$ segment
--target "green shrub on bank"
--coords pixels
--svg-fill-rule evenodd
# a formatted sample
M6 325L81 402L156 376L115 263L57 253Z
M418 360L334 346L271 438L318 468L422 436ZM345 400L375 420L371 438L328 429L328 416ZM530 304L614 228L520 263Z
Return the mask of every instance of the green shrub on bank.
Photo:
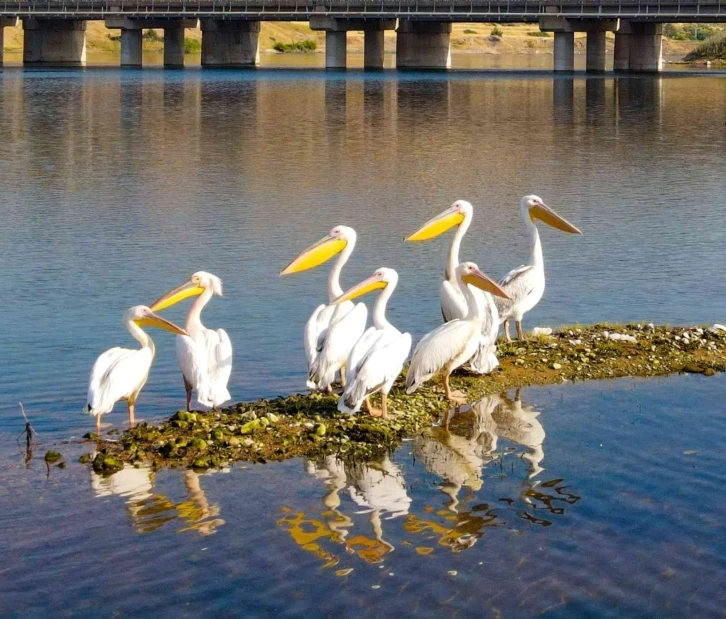
M313 40L305 40L292 43L275 42L273 47L276 51L283 52L314 52L317 48L317 43Z
M538 31L528 31L526 36L537 37L542 37L546 38L551 36L552 35L548 32Z
M686 62L699 59L707 59L711 60L720 59L726 59L726 32L722 32L714 36L702 43L694 50L685 57Z
M199 53L201 50L201 45L200 41L193 39L185 39L184 44L184 50L186 54L190 54Z
M504 33L503 29L498 25L496 23L491 30L490 34L491 36L495 36L502 37Z

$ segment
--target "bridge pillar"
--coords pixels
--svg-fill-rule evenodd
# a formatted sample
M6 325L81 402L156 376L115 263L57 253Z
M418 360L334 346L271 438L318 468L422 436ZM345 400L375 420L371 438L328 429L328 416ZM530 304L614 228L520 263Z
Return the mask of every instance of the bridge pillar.
M452 29L452 24L447 22L426 22L401 19L397 30L396 55L396 68L437 69L447 69L451 67L450 37Z
M618 72L625 71L629 71L630 67L630 34L619 31L615 33L614 59L613 66L614 71Z
M8 27L13 27L17 25L17 17L0 17L0 67L3 63L4 57L4 28L10 26Z
M629 52L629 70L633 72L658 72L662 71L663 64L662 57L662 24L648 23L631 23L632 34L629 35L630 39Z
M141 67L143 60L142 48L143 44L143 31L140 29L121 29L121 67Z
M325 65L327 69L345 69L347 65L347 30L337 31L327 30L325 44Z
M368 29L364 30L364 68L376 70L384 68L384 31L382 27L375 29Z
M169 25L164 28L164 38L163 59L164 67L169 68L184 68L184 54L185 50L184 41L184 25Z
M86 61L86 20L23 18L24 39L23 56L24 64L31 65L84 66Z
M606 32L599 30L592 30L587 32L586 47L586 70L589 72L604 72L606 68Z
M574 32L567 32L555 31L554 36L554 71L559 72L570 72L574 71Z
M259 44L260 22L256 21L201 19L202 41L201 60L202 66L225 66L229 67L256 66L259 62Z

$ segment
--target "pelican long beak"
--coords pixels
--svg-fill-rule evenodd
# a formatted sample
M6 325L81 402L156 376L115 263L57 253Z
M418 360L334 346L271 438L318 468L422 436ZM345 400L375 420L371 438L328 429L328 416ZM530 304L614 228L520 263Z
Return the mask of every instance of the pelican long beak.
M313 245L304 251L279 273L281 276L304 271L319 266L343 250L347 244L347 241L333 236L329 234Z
M385 288L388 284L379 275L375 274L351 288L332 302L337 305L356 298L373 291Z
M153 313L151 315L134 321L140 326L145 326L159 328L180 335L187 335L187 332L183 329L175 324Z
M199 286L190 280L162 296L149 306L153 312L160 311L172 306L185 299L194 296L199 296L204 292L204 288Z
M509 296L496 282L479 270L477 270L467 274L462 278L464 283L472 285L484 291L503 298L511 300Z
M403 240L412 242L425 241L437 237L453 227L462 223L465 216L459 211L451 207L442 213L431 219L415 232Z
M568 221L559 215L550 208L544 204L533 206L530 210L530 217L533 222L538 219L555 228L569 233L582 234L580 230Z

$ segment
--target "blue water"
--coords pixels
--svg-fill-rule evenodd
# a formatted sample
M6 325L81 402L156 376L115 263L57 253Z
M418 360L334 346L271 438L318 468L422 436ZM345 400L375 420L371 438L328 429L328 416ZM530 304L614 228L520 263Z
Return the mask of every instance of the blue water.
M346 467L334 461L235 465L228 471L197 476L194 472L129 469L104 481L77 463L47 473L41 459L24 468L21 452L10 459L10 475L2 486L4 551L0 568L0 614L96 616L326 616L342 615L380 616L575 617L723 617L726 556L723 441L726 417L721 405L725 379L684 376L665 379L613 381L528 389L492 400L452 421L450 433L426 432L383 461ZM74 444L58 446L70 462L85 448Z
M343 273L343 285L352 285L381 265L398 268L402 280L389 308L393 323L418 337L439 323L438 288L449 240L407 245L402 238L459 197L475 204L475 219L461 257L476 260L485 271L498 277L527 259L529 250L518 208L519 196L534 191L584 231L582 238L542 229L548 279L545 299L526 317L525 326L633 320L678 323L723 322L724 184L726 82L721 74L655 77L556 78L538 73L369 74L290 70L173 72L104 70L26 71L7 69L0 74L0 177L3 181L0 236L0 285L7 295L1 307L0 429L17 426L17 402L22 400L41 429L57 431L87 427L88 419L81 415L90 365L101 351L116 345L135 345L119 322L128 306L149 302L203 268L224 279L225 297L213 301L203 315L207 325L227 328L235 348L231 394L241 400L304 389L303 326L313 308L325 298L326 268L282 279L276 274L295 255L340 222L356 227L360 244ZM159 356L137 407L140 418L154 418L183 403L183 391L169 334L154 332ZM183 321L184 305L168 311L170 318Z
M350 286L380 266L396 267L402 279L390 305L391 322L418 337L439 323L438 288L449 240L407 246L401 239L459 197L475 204L475 218L461 254L497 277L527 259L528 249L517 203L521 195L534 191L586 233L580 238L542 229L548 280L545 298L525 319L525 327L606 321L724 323L724 181L726 82L722 74L635 77L555 78L546 73L332 74L315 71L4 71L0 73L0 219L0 285L5 294L0 310L0 456L7 465L0 476L3 527L0 538L0 615L329 615L600 616L723 616L726 547L723 532L723 378L681 377L651 381L618 381L525 390L482 405L453 423L451 436L435 430L406 444L386 461L346 468L331 461L236 466L215 474L130 469L103 481L75 461L87 448L76 441L94 422L83 414L88 373L96 356L108 347L135 345L119 321L128 306L149 302L203 268L222 277L226 293L205 309L205 324L227 328L235 348L230 391L240 401L304 389L303 324L325 296L326 268L282 279L276 274L295 255L340 222L356 227L360 242L342 278ZM170 335L154 331L158 357L138 404L137 417L156 420L183 404L183 390ZM27 465L15 439L22 427L21 400L43 442ZM62 452L69 466L47 470L41 456L51 447ZM123 428L126 414L120 409L107 422ZM186 308L178 305L166 314L181 323Z

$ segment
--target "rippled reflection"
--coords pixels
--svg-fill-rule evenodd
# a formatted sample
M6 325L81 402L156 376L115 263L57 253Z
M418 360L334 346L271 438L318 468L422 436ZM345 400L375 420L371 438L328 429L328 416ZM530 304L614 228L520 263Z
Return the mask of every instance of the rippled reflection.
M380 563L386 555L401 547L412 547L418 555L430 555L438 549L461 552L471 548L490 530L499 528L517 531L523 521L536 526L548 527L581 497L560 478L543 479L544 445L546 435L538 410L522 401L518 390L512 398L506 395L486 397L455 415L447 428L442 425L429 428L412 441L412 468L392 462L388 456L379 462L346 464L332 456L319 461L305 461L307 474L322 482L320 505L306 510L285 506L277 524L303 549L319 557L326 567L337 566L345 555L356 555L368 563ZM422 469L435 479L436 488L444 495L441 504L413 503L407 482L421 483Z
M201 485L201 475L191 470L183 472L183 481L186 497L180 501L175 501L167 496L154 492L155 480L155 473L150 467L144 466L137 467L126 465L124 469L110 476L103 476L91 471L91 484L96 498L100 498L116 496L124 499L126 512L136 531L140 533L151 533L169 523L183 521L178 532L195 531L201 535L212 535L226 522L219 517L221 509L219 505L210 503ZM230 472L228 468L220 472Z

